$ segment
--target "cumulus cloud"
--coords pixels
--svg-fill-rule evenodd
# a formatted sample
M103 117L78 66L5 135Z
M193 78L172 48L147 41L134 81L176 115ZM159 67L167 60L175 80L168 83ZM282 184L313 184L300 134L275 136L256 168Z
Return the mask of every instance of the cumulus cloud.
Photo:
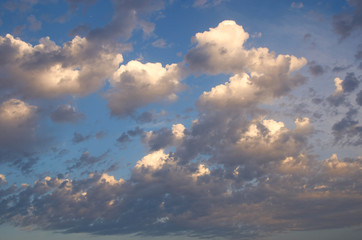
M361 193L356 188L361 182L362 159L340 159L335 155L322 161L317 161L310 156L304 155L286 158L282 161L265 166L269 172L241 185L235 179L222 174L223 168L210 170L205 164L193 163L179 166L170 155L160 150L151 153L138 161L132 172L131 180L118 179L106 173L91 173L88 178L77 180L47 177L37 180L33 185L29 185L17 190L21 197L6 197L15 192L2 193L2 211L1 220L22 226L35 225L44 229L62 230L68 232L87 232L97 234L121 234L132 233L162 235L180 232L192 235L200 234L212 237L240 237L248 238L257 237L277 231L324 229L334 227L348 227L360 225L360 212L354 210L361 206ZM241 168L235 171L236 176Z
M158 150L166 148L166 147L176 145L176 144L181 142L185 135L185 129L184 125L180 124L174 124L173 126L172 124L172 129L164 128L161 129L156 131L152 131L146 132L143 136L143 140L145 144L149 147L151 151L158 151Z
M38 98L53 98L68 94L75 95L84 95L92 92L98 89L102 86L105 79L115 70L122 61L122 55L115 52L105 46L97 46L90 43L84 38L76 37L71 41L65 43L62 47L57 45L47 37L40 40L38 45L33 46L9 34L4 37L0 37L0 50L1 54L6 60L0 61L0 71L1 75L0 80L0 89L9 89L18 94L29 97Z
M245 71L257 74L262 71L264 74L269 73L268 75L275 74L286 75L301 68L307 63L306 59L288 55L277 55L273 52L269 52L268 48L257 48L245 49L243 45L249 37L248 33L244 31L243 27L230 20L226 20L218 24L217 28L212 28L202 33L197 33L193 39L197 46L190 50L185 57L190 69L196 72L201 72L210 74L229 73L241 73Z
M0 104L0 128L2 132L0 139L0 149L16 149L21 146L26 145L26 143L32 142L35 138L35 132L37 116L37 107L26 103L21 100L17 99L10 99Z
M85 115L82 113L78 113L76 109L70 105L59 105L55 111L51 113L51 119L53 122L62 123L67 123L67 122L71 123L75 123L81 120L85 119Z
M245 106L251 103L263 102L270 99L283 96L297 86L305 82L306 78L298 74L291 75L293 72L301 68L307 63L306 59L288 55L277 55L266 48L259 48L245 49L243 45L249 37L248 33L244 31L243 27L238 25L233 21L228 20L220 23L217 27L195 35L194 40L197 44L195 48L191 49L187 54L185 58L189 68L193 71L211 74L228 73L236 74L230 78L230 82L215 87L209 92L205 92L200 99L201 106L210 104L217 107L234 106Z
M119 116L125 116L133 113L135 109L156 101L167 100L172 101L176 99L175 92L180 90L182 87L180 83L180 70L177 64L166 65L164 68L161 63L143 63L134 60L129 62L125 65L121 65L117 71L113 75L111 81L113 88L106 96L110 110L112 115Z

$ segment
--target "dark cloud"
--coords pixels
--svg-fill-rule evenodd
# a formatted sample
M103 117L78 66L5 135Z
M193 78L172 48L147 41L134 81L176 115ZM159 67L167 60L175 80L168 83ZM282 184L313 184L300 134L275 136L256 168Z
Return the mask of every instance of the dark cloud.
M333 16L333 26L336 33L340 35L342 39L343 39L349 36L352 32L356 30L360 30L362 27L362 2L358 0L348 0L349 5L353 8L353 11L349 12L343 12Z
M84 36L89 32L90 28L88 25L84 24L81 24L77 26L69 31L68 35L73 37L78 36Z
M84 136L80 133L74 132L74 137L73 135L72 142L75 143L79 143L87 140L91 138L91 136L90 135Z
M136 122L139 123L149 123L155 121L156 117L154 113L152 112L143 112L143 113L135 117Z
M100 235L123 234L139 234L143 236L152 236L182 234L195 236L251 239L261 237L277 231L304 230L314 230L358 226L362 220L360 212L355 210L362 207L360 190L355 188L361 183L361 159L340 159L335 155L322 161L304 155L294 158L290 157L281 162L271 162L261 167L269 172L258 176L251 181L239 181L237 175L247 173L240 167L230 176L224 168L216 168L210 172L204 164L196 163L181 165L174 161L171 155L164 154L162 164L157 168L143 165L134 167L130 180L117 179L105 173L91 173L88 178L76 180L46 177L38 180L31 186L24 186L21 190L14 187L1 191L1 221L24 227L35 225L41 229L63 231L67 233L84 232ZM150 159L151 162L161 160L157 157Z
M163 128L159 130L152 132L152 134L148 136L149 135L145 135L144 137L144 141L146 141L148 146L149 147L151 151L156 151L158 150L166 147L173 143L173 134L171 130L167 128Z
M312 61L308 63L308 69L311 74L315 76L319 76L325 73L325 67L322 67L324 66L318 64L314 61Z
M342 65L344 66L335 66L332 70L332 71L337 73L340 72L347 70L353 66L351 65L346 66Z
M344 94L333 94L329 96L326 99L329 104L336 107L341 105L344 104L346 99Z
M87 151L86 151L82 153L82 155L77 159L72 159L71 161L67 161L73 164L71 166L67 168L69 170L67 171L72 171L75 169L85 168L89 168L99 163L104 161L108 155L108 152L105 153L99 156L93 156Z
M304 41L309 41L307 40L311 39L312 35L310 33L306 33L303 38Z
M358 105L362 106L362 90L357 94L356 101Z
M127 133L129 135L132 137L138 136L142 136L145 132L144 129L141 128L137 126L136 128L132 130L128 130Z
M51 116L50 116L53 122L62 123L75 123L81 120L83 120L85 119L85 115L82 113L78 113L75 108L70 105L61 105L57 107L57 109L53 112L51 114Z
M353 73L347 73L346 77L345 78L342 83L343 91L348 92L346 93L354 91L359 85L360 84L360 80L356 78L355 74Z
M110 23L104 26L104 27L92 29L87 36L87 39L91 41L101 42L115 39L119 38L128 39L135 28L140 28L147 34L152 32L154 28L153 23L147 22L141 18L150 14L155 11L158 11L164 8L164 2L161 0L152 1L150 0L139 0L135 1L129 0L112 0L115 9L115 13Z
M351 108L346 114L344 118L337 122L332 126L333 133L335 138L335 142L340 143L347 145L352 145L357 146L362 144L362 126L358 124L360 123L358 119L356 119L358 113L357 109Z
M129 134L123 133L122 134L118 139L117 137L117 142L122 143L131 142L131 140L129 136L127 135Z

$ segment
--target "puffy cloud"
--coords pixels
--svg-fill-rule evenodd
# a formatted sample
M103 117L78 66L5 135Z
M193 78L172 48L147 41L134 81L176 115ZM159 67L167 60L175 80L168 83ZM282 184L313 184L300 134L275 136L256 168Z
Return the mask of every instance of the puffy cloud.
M17 149L21 147L24 143L28 143L35 139L35 130L37 117L36 113L37 111L37 107L26 103L18 99L11 99L4 102L0 105L0 128L2 132L0 139L1 149Z
M196 72L202 72L210 74L227 73L241 73L246 71L260 76L262 73L266 77L272 75L282 77L288 77L290 73L299 69L307 63L306 59L288 55L281 55L275 56L275 52L271 52L266 48L259 48L245 49L243 45L249 37L248 33L244 31L243 27L230 20L226 20L218 24L217 28L212 28L202 33L197 33L192 40L197 43L196 47L190 50L185 57L190 69Z
M143 140L150 149L151 151L155 151L157 150L167 148L165 147L176 145L182 142L182 141L185 136L185 129L184 125L180 124L174 124L173 126L172 124L172 129L164 128L161 129L156 131L150 131L144 134L143 136Z
M9 34L4 37L0 37L0 53L6 60L0 61L1 82L0 89L10 89L16 93L35 98L50 98L57 97L68 94L75 95L84 95L92 92L100 88L107 77L109 77L122 61L122 55L114 52L113 50L104 45L95 45L90 43L84 38L76 37L71 41L66 43L61 47L57 45L47 37L40 40L38 45L33 46Z
M120 66L118 70L113 75L111 82L114 89L110 90L107 95L108 103L112 115L123 116L133 113L136 108L144 106L152 102L164 100L164 99L173 100L176 98L175 92L181 89L180 78L180 71L177 64L166 65L164 68L161 63L146 63L144 64L138 61L131 61L124 65Z
M306 78L298 74L290 75L295 71L304 66L308 62L303 58L298 58L294 56L286 55L277 55L266 48L259 48L245 49L243 45L249 37L248 33L244 31L243 27L238 25L233 21L228 20L220 23L217 27L195 35L194 40L197 44L195 48L191 49L185 57L189 67L193 71L211 74L228 73L236 74L230 78L230 82L214 87L210 92L206 92L201 96L200 101L201 105L211 105L217 108L228 106L245 106L258 103L284 95L297 86L305 82Z
M168 155L164 153L164 151L165 150L161 149L160 150L152 152L144 157L139 161L137 163L135 167L135 169L149 168L152 169L156 170L161 169L164 164L165 164L167 159L168 159Z
M55 111L51 113L51 119L53 122L62 123L67 123L67 122L71 123L75 123L81 120L85 119L85 115L81 113L78 113L76 109L70 105L59 105Z

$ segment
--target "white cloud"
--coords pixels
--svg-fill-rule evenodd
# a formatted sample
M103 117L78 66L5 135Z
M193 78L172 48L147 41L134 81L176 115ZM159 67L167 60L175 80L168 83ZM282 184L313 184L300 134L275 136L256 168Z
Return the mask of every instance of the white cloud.
M195 48L191 49L185 57L189 67L192 71L197 72L211 74L230 73L234 74L228 83L214 87L210 92L204 92L200 99L201 105L210 105L217 108L229 108L253 105L283 96L299 85L305 82L306 78L293 72L298 70L307 63L306 58L300 58L290 55L277 55L266 48L256 48L246 49L243 45L249 37L249 33L245 32L242 26L238 25L233 21L228 20L220 23L217 27L195 35L194 40L197 44Z
M168 155L164 153L164 151L165 150L161 149L160 150L152 152L144 157L139 161L137 163L135 167L135 169L140 169L145 168L153 170L157 170L161 169L164 164L165 164L167 159L168 159Z
M116 115L123 116L132 113L136 108L141 107L153 102L164 100L175 100L175 92L181 90L180 77L180 71L177 64L166 65L164 68L161 63L146 63L144 64L138 61L134 60L124 65L120 66L118 70L113 75L111 81L113 88L108 93L106 97L109 102L108 104L112 115Z
M87 39L76 36L73 40L64 44L63 47L58 46L47 37L40 40L38 45L33 46L9 34L4 37L0 37L0 51L6 57L7 61L0 64L2 66L0 71L2 78L6 77L5 87L9 88L22 95L37 98L53 98L68 94L75 95L84 95L99 89L105 81L123 60L122 55L114 52L105 46L94 45L88 42Z

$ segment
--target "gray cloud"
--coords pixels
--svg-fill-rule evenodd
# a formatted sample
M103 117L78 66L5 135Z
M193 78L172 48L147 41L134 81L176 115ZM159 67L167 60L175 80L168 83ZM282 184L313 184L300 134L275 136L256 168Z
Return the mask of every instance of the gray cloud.
M362 106L362 90L357 94L356 101L358 105Z
M335 142L336 142L348 145L353 145L357 146L362 144L362 127L359 123L359 122L356 118L356 117L358 113L357 109L351 108L346 114L344 118L337 122L332 126L333 133L335 138Z
M79 143L90 139L91 137L90 135L84 136L80 133L74 132L74 137L73 135L72 142L75 143Z
M346 12L340 13L334 16L333 17L333 26L336 33L340 35L342 39L343 39L349 36L354 31L362 28L362 3L358 0L348 0L349 5L353 7L353 12Z
M360 84L360 80L356 78L355 74L353 72L351 73L347 73L345 78L343 82L342 83L343 90L346 92L351 92L356 89L359 85Z
M92 29L87 36L87 39L91 41L101 42L108 41L119 38L128 39L135 28L141 28L147 35L153 31L154 27L153 23L147 22L142 19L142 16L146 16L154 11L158 11L164 8L164 2L161 0L152 1L148 0L140 0L136 1L126 0L112 0L115 7L115 13L113 17L111 22L103 27L99 28Z
M84 36L89 32L90 28L88 25L84 24L81 24L77 26L69 31L68 35L73 36L71 37L80 36Z
M86 151L82 153L82 155L77 159L73 159L70 161L67 162L72 163L72 165L66 169L68 169L68 171L72 171L75 169L85 168L89 168L96 164L100 163L104 161L108 155L108 152L105 153L99 156L93 156L87 151Z
M318 64L314 61L312 61L308 63L309 68L308 69L311 74L315 76L319 76L325 73L325 67L322 67L324 66Z
M65 123L69 122L70 123L75 123L81 120L85 119L85 115L82 113L78 113L76 109L70 105L61 105L57 107L57 109L53 112L52 112L50 117L53 122L61 123Z

